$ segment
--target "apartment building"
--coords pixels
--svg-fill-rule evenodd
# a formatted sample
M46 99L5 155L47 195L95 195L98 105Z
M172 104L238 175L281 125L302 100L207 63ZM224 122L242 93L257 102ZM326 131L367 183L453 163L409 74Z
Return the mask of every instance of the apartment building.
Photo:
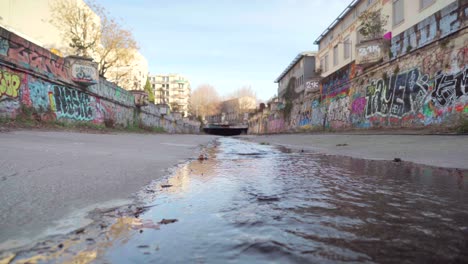
M168 104L173 112L181 112L185 117L189 115L189 106L191 91L190 81L183 76L178 74L167 74L165 75L150 75L149 79L153 89L155 92L155 104Z
M286 68L278 77L275 81L278 85L278 94L279 98L284 97L287 91L288 86L291 87L293 97L297 97L307 92L306 87L307 82L318 76L315 69L316 61L315 62L316 54L315 52L306 51L298 54L293 60Z
M64 40L59 29L50 22L52 15L51 5L54 0L4 0L0 2L0 26L38 45L50 50L54 53L64 57L70 55L69 42ZM117 67L108 70L105 77L110 81L113 81L126 90L143 90L148 73L148 63L144 56L137 50L134 50L135 58L130 64L121 67ZM82 7L89 8L84 0L74 0ZM100 19L96 14L95 16L96 21Z
M382 16L388 18L383 37L389 40L394 36L399 34L456 0L353 0L349 5L315 41L319 48L317 56L317 66L322 72L321 76L325 77L341 69L352 62L356 59L358 50L356 48L364 39L358 32L360 26L359 17L365 10L380 10Z
M134 58L130 64L123 66L119 66L110 68L106 74L107 80L115 83L119 86L127 90L143 90L147 80L148 76L148 63L145 57L137 50L133 50Z

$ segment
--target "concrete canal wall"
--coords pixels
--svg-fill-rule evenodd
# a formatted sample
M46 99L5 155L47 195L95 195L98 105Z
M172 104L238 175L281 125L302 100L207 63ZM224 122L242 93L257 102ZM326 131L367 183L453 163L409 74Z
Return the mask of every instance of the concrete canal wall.
M450 127L466 121L468 117L468 31L467 26L468 6L461 1L457 1L391 39L388 55L380 63L366 68L353 62L321 80L319 92L300 96L292 101L292 106L268 110L257 114L250 119L250 133L277 133L305 129L332 129L337 130L379 128L414 128L430 126Z
M133 94L98 76L91 67L84 65L75 66L67 58L63 58L0 27L0 117L14 119L25 111L33 111L36 119L46 120L57 120L65 122L91 122L95 124L113 124L123 126L163 127L169 133L199 133L199 123L171 115L164 115L160 108L153 104L139 107ZM88 75L86 80L95 84L85 86L76 80L82 76L85 71Z

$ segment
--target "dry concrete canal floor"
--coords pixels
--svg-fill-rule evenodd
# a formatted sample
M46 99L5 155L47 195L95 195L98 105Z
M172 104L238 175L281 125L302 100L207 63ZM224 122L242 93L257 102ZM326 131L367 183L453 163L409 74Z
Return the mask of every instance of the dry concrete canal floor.
M325 263L354 262L383 263L420 262L468 262L468 204L467 137L445 136L438 137L404 136L289 135L285 136L222 138L192 135L150 135L128 134L106 135L52 132L18 131L0 134L1 167L0 198L0 263L89 263ZM208 160L196 160L201 152ZM412 162L427 163L440 167L419 165ZM377 159L382 161L352 158L347 156ZM391 162L397 155L402 162Z

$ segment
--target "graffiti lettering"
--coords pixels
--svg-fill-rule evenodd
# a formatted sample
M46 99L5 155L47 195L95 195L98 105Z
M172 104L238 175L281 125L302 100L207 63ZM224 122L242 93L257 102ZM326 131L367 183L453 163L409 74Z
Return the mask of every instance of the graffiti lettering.
M366 108L366 118L374 115L400 117L408 113L417 111L421 108L422 101L426 94L428 89L428 77L425 75L420 77L420 72L416 68L408 72L393 76L385 80L372 81L370 86L367 87L366 96L367 103Z
M81 121L87 121L92 120L93 116L93 112L90 103L90 98L88 95L77 90L67 88L67 87L58 86L54 86L54 95L56 111L58 117L80 120Z
M72 67L72 79L75 81L79 82L96 83L98 78L97 71L94 67L86 65L80 65L74 64Z
M20 78L18 75L10 73L6 71L0 71L0 98L5 97L17 98L19 93L19 88L21 83Z
M349 116L350 115L349 108L349 97L347 96L342 98L337 98L330 103L328 111L328 120L331 122L337 121L342 122L348 122Z
M431 95L432 97L432 102L438 107L442 107L451 106L462 96L468 94L468 67L465 70L456 74L442 74L440 71L435 78L435 85L434 90Z
M375 56L374 54L380 55L381 50L379 45L373 45L369 46L363 47L358 48L359 57L360 56L368 56L370 55Z

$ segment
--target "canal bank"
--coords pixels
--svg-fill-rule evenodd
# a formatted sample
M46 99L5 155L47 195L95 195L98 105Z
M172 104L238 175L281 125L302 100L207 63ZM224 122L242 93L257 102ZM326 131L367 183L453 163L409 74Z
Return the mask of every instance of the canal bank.
M380 160L394 160L395 158L414 163L447 168L451 168L468 169L468 135L428 135L406 134L278 134L276 135L248 136L241 136L238 138L259 143L283 146L298 151L302 151L333 155L346 156L363 159Z
M88 216L89 212L97 208L104 209L133 203L134 194L152 181L160 179L170 174L170 169L176 165L198 157L200 150L217 137L201 135L137 134L128 133L102 134L66 132L48 132L33 130L27 131L14 131L0 134L0 251L22 246L51 235L63 234L89 224L91 220Z

